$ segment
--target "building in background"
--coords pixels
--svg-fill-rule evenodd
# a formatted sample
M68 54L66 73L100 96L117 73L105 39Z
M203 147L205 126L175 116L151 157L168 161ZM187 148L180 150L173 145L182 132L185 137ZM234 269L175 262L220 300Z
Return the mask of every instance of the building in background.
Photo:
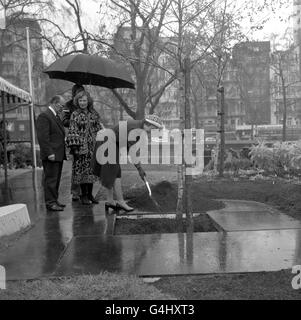
M150 79L150 83L152 84L152 92L155 92L161 89L169 80L172 74L174 74L176 69L176 62L173 56L176 56L177 40L176 38L168 37L160 37L158 44L158 57L156 62L161 67L155 69ZM173 80L164 90L159 102L155 109L155 113L158 114L161 118L165 127L170 130L180 127L180 96L179 85L178 80Z
M293 2L293 12L292 16L293 22L293 33L294 45L299 56L301 56L301 0L292 0ZM301 72L301 66L299 61L299 69ZM300 73L300 77L301 79L301 75Z
M231 140L235 139L235 131L237 127L245 125L252 125L269 124L271 120L270 87L270 43L267 41L261 42L254 41L250 42L243 42L234 46L231 57L225 67L222 77L222 81L225 91L225 120L226 140ZM210 66L210 61L201 66L202 80L191 79L199 95L198 115L200 127L205 129L205 136L210 138L217 134L219 123L218 111L219 109L216 81L214 77L214 66ZM197 77L196 71L193 78Z
M256 126L282 123L281 113L283 108L280 102L283 100L279 85L279 80L271 68L271 46L270 41L247 41L233 46L232 55L224 69L222 81L225 91L225 117L226 139L235 139L236 128L248 125L252 127ZM191 71L192 95L191 104L192 126L205 129L206 137L216 137L219 125L218 109L219 110L217 89L214 77L214 66L208 60L199 65L200 70L195 69ZM288 67L285 72L290 84L287 89L288 109L287 125L299 125L301 111L299 91L301 96L301 87L298 81L298 72L299 56L294 48L294 53L290 54ZM155 92L165 83L176 68L175 62L170 53L177 39L167 38L160 38L157 50L157 64L163 68L155 68L149 80L149 86L151 86L151 92ZM176 80L166 88L155 110L163 119L165 126L169 129L178 128L180 123L180 100L178 82ZM133 44L131 37L131 28L123 27L118 30L114 42L115 48L126 55L130 54ZM172 44L168 50L162 50L167 44ZM133 106L136 102L134 94L131 101ZM148 44L146 40L144 44L146 50ZM152 107L148 104L146 112ZM294 36L298 38L298 31Z
M241 108L244 110L245 114L244 124L256 125L267 124L271 122L270 86L270 41L253 41L251 42L244 42L236 45L233 49L232 63L237 70L236 71L238 89L240 97Z
M7 17L6 30L0 30L0 42L1 46L0 53L0 72L1 76L13 84L29 92L28 68L27 55L26 27L29 27L31 37L30 41L32 58L32 76L34 92L34 100L36 117L41 110L40 106L46 104L46 85L45 87L46 76L41 72L44 68L43 60L42 41L37 35L40 34L40 26L36 20L29 18L22 18L14 19L14 17ZM7 119L9 124L11 140L30 140L29 113L29 106L22 106L7 112Z
M284 106L286 103L286 122L288 126L296 126L301 124L301 84L299 70L299 57L298 53L293 46L286 50L272 52L271 73L271 105L272 113L271 124L283 124Z

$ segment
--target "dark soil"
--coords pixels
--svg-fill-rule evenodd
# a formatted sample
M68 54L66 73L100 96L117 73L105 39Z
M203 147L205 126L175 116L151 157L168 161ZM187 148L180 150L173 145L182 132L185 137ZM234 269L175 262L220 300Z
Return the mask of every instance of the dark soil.
M168 212L175 212L177 203L177 184L166 181L163 181L151 187L152 192L152 196L157 203L163 208L165 213ZM147 212L160 212L156 206L145 189L145 187L129 191L125 196L128 201L129 205L134 207L142 211ZM203 193L195 190L195 185L193 185L192 202L192 206L193 212L198 213L204 213L210 210L215 210L220 209L224 207L222 202L213 200L213 197L209 198L203 195Z
M186 233L186 220L183 218L180 224L176 219L164 218L148 218L134 219L120 218L116 220L114 235L129 234L142 234L165 233ZM194 222L194 232L215 232L216 230L209 217L205 213L193 218Z

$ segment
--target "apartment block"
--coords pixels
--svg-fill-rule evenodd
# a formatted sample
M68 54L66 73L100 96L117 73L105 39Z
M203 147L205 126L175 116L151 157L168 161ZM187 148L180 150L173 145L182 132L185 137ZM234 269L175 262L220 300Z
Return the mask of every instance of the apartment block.
M32 76L34 92L34 102L36 106L45 105L45 84L46 76L41 73L44 68L43 61L42 40L37 36L40 32L40 27L37 21L31 18L15 19L7 17L6 29L0 31L0 41L1 45L0 56L0 72L1 76L13 84L29 92L28 61L26 35L26 27L29 27L31 37L30 42L31 47L32 71ZM29 119L29 106L22 106L8 111L6 116L9 122L10 134L12 140L30 140ZM35 107L36 114L40 112L40 107Z

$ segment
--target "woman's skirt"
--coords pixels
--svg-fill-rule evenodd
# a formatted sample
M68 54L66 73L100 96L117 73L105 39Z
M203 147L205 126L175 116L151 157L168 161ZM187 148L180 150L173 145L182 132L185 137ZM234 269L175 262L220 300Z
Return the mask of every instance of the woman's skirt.
M93 154L91 162L92 173L99 178L100 181L103 186L109 189L111 189L114 185L116 178L121 178L121 168L119 162L118 156L119 154L119 150L117 146L116 155L117 155L116 164L104 163L106 164L98 164L96 156L98 147L104 142L98 141L97 141L95 145Z
M93 173L92 167L91 166L92 152L88 153L80 156L73 160L72 169L72 183L75 184L79 184L94 183L97 179L97 178Z

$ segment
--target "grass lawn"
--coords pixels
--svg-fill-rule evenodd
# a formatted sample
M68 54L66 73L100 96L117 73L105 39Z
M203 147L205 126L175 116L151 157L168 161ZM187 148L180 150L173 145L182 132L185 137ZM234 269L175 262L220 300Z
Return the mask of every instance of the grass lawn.
M201 275L170 277L164 277L152 284L144 283L142 279L136 277L119 274L107 273L103 273L97 276L84 276L43 280L25 281L14 281L8 282L6 290L0 290L0 300L118 300L224 300L234 300L238 299L247 300L301 300L301 289L295 290L291 287L291 282L294 276L290 270L275 272L268 272L241 274Z
M42 280L23 281L12 281L8 282L6 290L0 290L0 300L140 300L152 300L157 299L162 300L171 299L175 299L175 297L166 293L163 293L158 289L153 286L144 283L142 279L132 276L104 272L96 276L89 276L89 275L73 277Z
M231 274L195 276L186 276L162 278L154 284L156 288L168 293L174 295L181 300L191 299L192 300L234 300L238 299L247 300L301 300L301 289L295 291L290 284L295 275L289 270L275 272L268 272L241 274Z

